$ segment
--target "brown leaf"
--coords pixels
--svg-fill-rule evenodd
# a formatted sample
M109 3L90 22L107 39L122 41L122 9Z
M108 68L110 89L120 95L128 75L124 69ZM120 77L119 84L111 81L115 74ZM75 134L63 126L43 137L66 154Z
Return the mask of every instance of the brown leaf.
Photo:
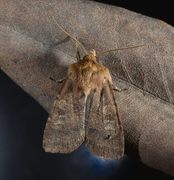
M0 3L0 65L3 70L26 91L30 94L49 112L54 99L57 93L58 84L57 81L65 76L67 65L73 62L76 52L75 43L57 27L56 22L62 25L73 37L77 37L84 46L88 49L94 48L98 52L119 47L123 47L140 44L146 45L140 48L127 50L109 54L101 58L101 61L110 68L115 85L121 88L127 87L128 90L116 93L116 97L126 137L127 148L127 152L138 157L146 164L169 174L174 175L174 108L173 104L174 100L174 61L173 63L174 51L173 45L174 37L174 29L170 26L161 21L143 16L139 14L128 11L124 9L94 2L77 0L55 1L44 0L40 1L30 0L26 1L16 0L1 0Z

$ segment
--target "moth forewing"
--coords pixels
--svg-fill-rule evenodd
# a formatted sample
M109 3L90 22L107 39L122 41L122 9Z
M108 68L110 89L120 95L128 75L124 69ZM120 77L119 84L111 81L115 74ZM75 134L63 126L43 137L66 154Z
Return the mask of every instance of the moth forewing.
M69 153L73 151L79 147L84 141L85 135L85 129L84 125L85 121L85 101L84 97L82 97L74 96L74 95L72 90L73 86L72 82L68 77L63 83L62 87L53 105L53 107L49 117L47 121L46 126L44 132L43 142L43 146L46 152L57 153Z
M119 119L118 110L115 100L113 92L112 87L109 81L106 81L103 85L103 86L100 92L96 91L90 94L88 98L87 109L86 129L86 141L85 143L88 148L95 154L102 157L107 158L111 158L118 159L124 155L124 138L122 126Z

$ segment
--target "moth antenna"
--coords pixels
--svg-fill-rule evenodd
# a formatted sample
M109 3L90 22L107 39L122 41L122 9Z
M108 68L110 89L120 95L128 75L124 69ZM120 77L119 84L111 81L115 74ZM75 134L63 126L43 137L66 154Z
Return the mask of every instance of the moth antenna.
M82 43L72 36L70 36L72 35L68 32L58 23L57 22L53 16L53 19L57 26L66 34L76 42L82 47L86 55L87 53L87 51L85 47L84 47Z
M138 46L133 46L120 48L114 49L109 50L98 53L98 56L101 56L107 53L109 53L115 51L124 50L129 49L136 48L144 46L145 45L136 45Z

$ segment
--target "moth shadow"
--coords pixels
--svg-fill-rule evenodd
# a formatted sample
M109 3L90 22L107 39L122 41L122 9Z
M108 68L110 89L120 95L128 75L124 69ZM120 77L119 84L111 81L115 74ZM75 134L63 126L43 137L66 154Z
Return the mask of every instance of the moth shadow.
M68 66L73 63L78 61L77 60L76 57L77 49L81 51L80 46L78 49L76 46L75 42L69 36L61 40L60 40L49 45L44 48L46 48L45 52L42 56L38 57L37 61L38 63L38 67L43 76L46 78L49 76L50 79L56 82L65 78Z

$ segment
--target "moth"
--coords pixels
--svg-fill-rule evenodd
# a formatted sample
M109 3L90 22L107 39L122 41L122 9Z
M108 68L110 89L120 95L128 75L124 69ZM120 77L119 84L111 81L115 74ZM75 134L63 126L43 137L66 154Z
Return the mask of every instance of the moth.
M85 144L94 154L106 158L118 159L124 155L124 137L122 125L119 115L116 101L114 96L111 75L109 69L100 63L95 50L91 50L81 59L79 51L77 51L77 62L69 65L66 78L63 82L61 87L55 100L44 131L43 142L43 147L46 152L57 153L69 153L77 149L81 144Z

